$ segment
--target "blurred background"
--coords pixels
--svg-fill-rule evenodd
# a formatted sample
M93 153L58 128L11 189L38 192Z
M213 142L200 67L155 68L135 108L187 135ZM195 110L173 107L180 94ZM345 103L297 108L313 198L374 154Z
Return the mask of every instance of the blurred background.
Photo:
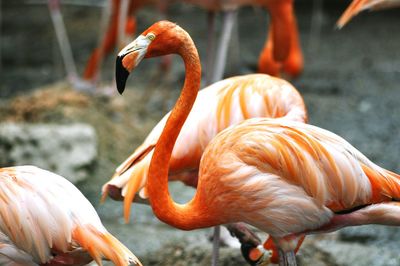
M66 79L67 75L47 4L44 0L0 1L0 166L34 164L58 173L72 181L95 206L107 228L139 257L144 265L210 265L211 258L210 229L187 232L175 230L161 223L152 215L150 207L133 204L130 224L123 223L121 203L110 199L100 205L101 187L112 175L115 169L142 141L155 124L173 105L183 83L184 69L180 58L174 58L169 73L160 70L158 59L146 60L128 79L126 92L123 97L114 93L114 62L117 49L104 59L96 85L105 93L90 94L75 90ZM295 0L295 8L304 56L304 71L298 78L291 81L304 97L310 118L310 123L332 131L343 137L377 164L395 172L400 172L400 27L400 9L361 13L341 30L335 28L336 21L350 2L345 0ZM298 254L300 265L400 265L400 229L375 225L346 229L327 235L309 237ZM82 0L63 0L61 10L76 67L78 77L82 76L89 57L104 32L102 26L104 7L110 4L106 1ZM246 7L238 11L238 45L232 42L225 76L256 72L258 54L265 40L269 18L265 11L258 8ZM206 52L207 13L198 7L178 2L168 5L166 17L186 29L195 41L204 63ZM137 34L165 16L152 6L146 6L137 11ZM224 247L221 251L221 265L245 265L238 248ZM175 182L171 187L175 198L183 203L193 195L193 190Z

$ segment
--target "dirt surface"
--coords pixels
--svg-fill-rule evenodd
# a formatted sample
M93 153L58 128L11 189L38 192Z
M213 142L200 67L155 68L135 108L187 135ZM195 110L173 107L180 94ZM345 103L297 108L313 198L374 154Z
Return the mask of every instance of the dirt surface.
M46 8L42 6L26 5L27 20L33 22L28 30L25 23L16 19L17 4L8 2L3 4L2 51L2 70L0 74L0 121L50 122L65 123L80 121L90 123L96 128L100 142L98 167L91 180L79 185L84 193L96 206L107 227L149 265L209 265L210 246L205 231L181 232L159 223L147 206L134 206L132 213L132 225L124 225L121 217L122 211L120 204L110 200L99 206L100 187L112 174L115 168L140 142L162 115L172 106L182 84L183 68L179 59L175 59L171 73L159 75L158 60L147 60L128 80L128 88L123 96L108 97L98 96L94 97L75 92L65 83L53 83L63 78L63 71ZM400 10L364 14L358 17L341 31L335 30L334 24L345 4L326 0L321 14L313 18L321 24L312 25L311 1L298 1L297 8L301 40L305 55L305 71L297 80L292 81L304 97L310 116L310 123L332 131L345 138L374 162L388 169L400 172L400 104L400 60L399 43ZM240 69L236 70L230 63L228 73L247 73L255 71L255 63L265 35L266 16L259 10L248 8L240 11ZM96 33L100 10L71 6L65 8L65 17L79 70L83 69L85 60L96 41ZM320 238L311 238L301 252L299 259L303 265L364 265L338 259L342 251L335 252L329 241L336 241L340 234L325 237L324 247L313 243ZM205 13L194 7L176 5L169 11L172 19L188 30L199 47L201 56L205 56ZM352 244L343 248L357 252L360 248L376 250L375 242L390 251L395 250L398 243L383 233L379 233L373 242L357 237L345 241ZM221 265L242 265L239 250L226 248ZM155 17L151 8L139 13L139 30L146 28ZM172 187L176 197L183 201L191 197L193 191L177 184ZM109 58L103 68L104 84L110 84L113 71L113 61ZM400 265L399 256L392 262L385 265Z

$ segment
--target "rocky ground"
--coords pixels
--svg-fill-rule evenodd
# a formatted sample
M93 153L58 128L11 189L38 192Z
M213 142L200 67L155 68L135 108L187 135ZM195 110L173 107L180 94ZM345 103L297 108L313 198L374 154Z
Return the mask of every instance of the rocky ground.
M27 30L26 23L15 18L18 10L16 4L8 2L3 8L2 47L2 70L0 74L0 121L15 122L70 124L78 122L92 125L97 133L98 155L91 177L78 184L86 196L93 202L107 227L139 256L145 265L209 265L211 246L208 241L210 230L201 230L190 232L181 232L162 224L152 215L149 206L133 206L131 224L125 225L121 217L122 211L121 204L110 200L99 206L100 187L112 174L114 169L140 142L156 122L173 104L182 83L183 69L178 59L174 61L172 72L168 75L159 75L157 71L158 61L142 63L140 70L129 78L127 90L123 97L89 96L72 91L68 85L58 82L63 76L62 67L46 9L42 6L26 4L25 8L30 10L32 29ZM388 169L399 172L400 142L400 87L400 63L398 26L400 22L399 10L363 14L341 31L335 30L334 23L346 3L324 2L323 13L313 19L321 24L312 24L311 1L298 1L297 10L306 65L303 75L292 82L303 95L309 111L311 123L335 132L345 138L373 161ZM400 265L400 256L398 252L400 230L376 225L346 229L330 235L309 237L298 255L300 265ZM65 8L66 20L78 65L81 71L88 54L96 39L96 22L99 18L99 10L72 6ZM246 9L240 12L240 74L254 71L257 54L262 45L265 32L266 17L258 10ZM189 29L200 49L200 54L205 55L205 14L192 7L175 5L170 16L182 26ZM223 248L221 252L221 265L244 265L239 249ZM178 200L186 201L194 191L179 184L173 184L173 194ZM146 28L154 17L151 8L139 13L140 29ZM112 80L112 59L104 65L103 74L105 80ZM235 67L229 67L229 73L235 73ZM193 21L202 21L193 27Z

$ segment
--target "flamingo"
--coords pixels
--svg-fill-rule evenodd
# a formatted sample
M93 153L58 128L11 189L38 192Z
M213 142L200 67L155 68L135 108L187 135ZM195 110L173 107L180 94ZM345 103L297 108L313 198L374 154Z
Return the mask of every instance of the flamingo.
M211 71L214 64L212 55L208 54L207 67L207 83L215 82L221 79L223 74L227 50L234 19L233 11L244 5L256 5L267 9L271 16L271 22L267 40L260 54L258 65L258 72L278 76L283 72L287 73L290 77L295 77L299 75L303 68L303 59L298 35L297 24L293 9L293 0L205 0L182 0L185 2L197 5L209 11L212 15L209 20L208 35L210 45L209 52L214 50L212 36L214 32L214 14L220 11L224 11L224 28L222 31L223 37L218 49L217 64L215 71ZM100 46L94 49L87 62L83 77L86 80L93 80L97 73L101 61L101 57L110 53L116 45L118 32L118 23L119 21L121 0L113 0L111 8L111 19L106 34ZM166 7L172 1L150 0L130 0L127 12L129 15L125 28L126 34L133 34L136 30L136 20L133 14L140 8L146 5L155 5L162 13L166 13ZM162 67L167 70L170 62L168 58L163 61Z
M197 176L200 159L205 147L216 134L225 128L249 118L261 116L272 117L282 117L289 120L307 122L307 112L302 98L298 91L286 81L263 74L253 74L230 78L216 83L206 88L200 92L190 116L186 122L175 147L170 166L171 171L170 180L179 180L192 187L197 186ZM134 199L135 194L140 190L141 202L148 197L144 187L147 177L148 170L154 147L169 116L168 113L155 127L146 139L123 164L118 167L112 179L103 186L103 199L108 195L117 200L124 200L124 211L125 221L129 220L131 203ZM130 54L131 43L119 53L117 64L116 77L119 87L125 87L126 80L135 62L135 57ZM238 237L241 243L251 242L251 246L255 246L256 241L251 231L241 224L227 226L232 234ZM244 252L245 258L249 258L250 253L257 253L255 249L249 249ZM271 262L276 262L276 253L272 252ZM269 244L267 249L273 251L274 246ZM203 107L206 103L208 107L205 111Z
M343 227L367 224L400 225L400 175L377 166L341 137L329 131L303 123L286 119L252 118L230 127L217 134L206 147L200 161L197 190L192 200L185 204L178 204L173 201L168 192L168 175L170 161L174 145L195 101L201 81L201 69L199 57L195 46L188 33L175 24L167 21L162 21L154 24L144 32L125 50L133 60L129 66L132 71L143 59L173 53L182 56L186 69L186 77L182 91L168 119L155 147L149 169L146 187L151 205L156 216L162 221L181 230L190 230L237 222L242 222L252 225L269 234L279 250L280 265L296 265L294 251L305 234L320 233L336 230ZM118 86L119 92L123 93L124 87Z
M135 265L141 265L137 258L121 243L104 228L94 208L78 189L63 177L42 169L32 166L19 166L15 167L0 168L0 265L58 266L65 265L86 265L94 259L99 266L103 258L110 260L116 265L120 266Z
M352 2L344 12L337 22L337 27L341 28L346 24L355 16L362 11L367 9L376 10L383 9L387 8L400 7L400 0L353 0Z
M252 117L264 116L269 117L280 117L291 120L307 122L307 114L303 99L296 89L287 82L264 74L251 74L226 79L209 86L201 91L175 146L170 166L169 180L179 180L192 187L197 187L197 176L200 159L205 147L217 133L231 125ZM103 197L108 195L117 200L124 200L124 212L125 220L129 221L131 203L134 199L136 193L140 191L140 202L147 198L145 186L148 170L155 145L168 118L168 113L153 129L143 143L133 153L128 159L117 168L112 179L103 186ZM229 229L236 236L243 234L244 238L252 235L250 230L241 225L229 225ZM129 58L129 54L124 54L122 60L129 65L128 61L134 58ZM128 71L125 67L117 64L123 68L116 71ZM239 237L240 242L247 242L243 238ZM255 252L250 249L245 254ZM116 81L122 81L118 77Z

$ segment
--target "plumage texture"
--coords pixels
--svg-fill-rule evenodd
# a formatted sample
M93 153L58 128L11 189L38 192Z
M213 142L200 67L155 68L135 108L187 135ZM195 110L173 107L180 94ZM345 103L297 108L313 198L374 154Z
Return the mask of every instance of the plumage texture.
M339 19L337 23L337 27L341 28L346 24L355 16L359 13L363 11L368 9L373 10L383 9L387 8L400 7L400 0L353 0L352 2Z
M318 228L329 222L336 212L352 209L359 206L400 199L400 183L399 176L374 164L342 138L328 131L309 125L290 121L255 118L228 129L216 136L205 151L200 166L198 192L203 204L210 206L218 206L219 214L227 221L242 221L251 224L276 237Z
M110 234L105 229L93 207L77 188L65 179L55 174L33 166L19 166L0 169L0 260L10 263L25 265L85 265L94 259L100 266L102 258L110 259L115 265L127 265L140 264L136 257L122 244Z
M173 151L170 166L170 180L179 180L191 186L197 186L197 176L200 159L205 148L218 132L232 125L253 117L264 117L277 118L282 117L289 120L307 122L307 112L302 97L294 87L287 82L264 74L253 74L230 78L216 83L200 91L192 110L181 131ZM125 199L126 205L126 211L130 209L130 204L136 192L145 186L149 166L155 145L169 116L168 113L154 128L141 146L122 164L116 170L114 177L103 188L103 193L107 193L107 186L111 185L122 189L122 195ZM140 196L147 197L146 192L142 190Z

